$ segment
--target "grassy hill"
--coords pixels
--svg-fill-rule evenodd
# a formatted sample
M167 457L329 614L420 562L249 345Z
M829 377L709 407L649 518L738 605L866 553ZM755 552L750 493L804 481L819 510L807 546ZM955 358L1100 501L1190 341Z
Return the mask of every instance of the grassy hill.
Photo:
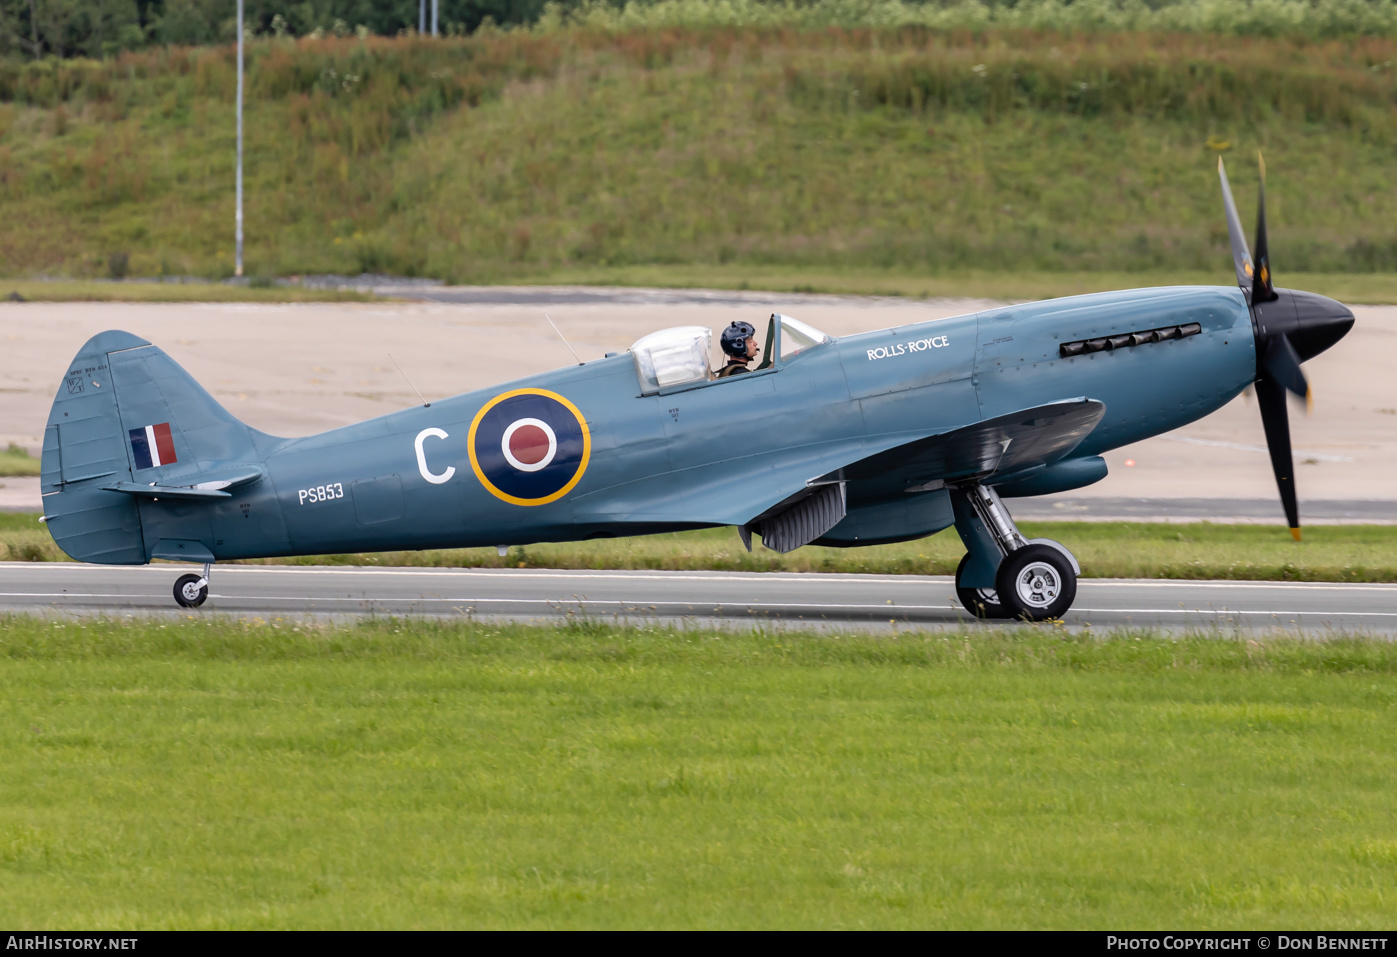
M464 39L266 39L251 44L247 112L247 262L251 274L380 271L486 283L647 268L878 270L909 276L977 269L997 272L1121 270L1229 276L1214 158L1226 157L1245 219L1254 216L1257 148L1267 159L1274 262L1282 273L1397 271L1397 41L1381 38L1316 41L1155 33L1069 34L1028 30L796 29L780 26L486 31ZM173 48L97 62L0 63L0 274L229 274L232 266L233 54L231 48Z

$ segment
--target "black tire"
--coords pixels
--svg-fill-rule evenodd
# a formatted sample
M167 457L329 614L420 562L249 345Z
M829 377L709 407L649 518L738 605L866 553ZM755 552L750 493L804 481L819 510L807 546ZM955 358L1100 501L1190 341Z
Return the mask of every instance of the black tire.
M208 588L206 584L195 591L193 587L203 576L192 574L187 574L177 579L173 591L175 600L180 606L188 608L196 608L203 604L208 594Z
M1069 609L1075 599L1077 583L1076 575L1067 557L1050 545L1028 544L1014 551L1003 560L996 575L996 592L1009 617L1020 620L1042 621L1061 618Z
M965 609L982 620L1004 619L1010 617L998 599L996 590L961 586L961 581L964 570L970 559L968 552L962 559L956 571L956 592L958 600Z

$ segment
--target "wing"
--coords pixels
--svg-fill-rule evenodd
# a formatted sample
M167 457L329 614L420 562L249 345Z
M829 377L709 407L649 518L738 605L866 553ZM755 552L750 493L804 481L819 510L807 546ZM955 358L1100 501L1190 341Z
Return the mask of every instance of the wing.
M1024 476L1064 458L1084 440L1104 415L1105 407L1100 401L1079 397L998 416L965 427L908 442L845 465L820 477L813 484L841 481L849 483L850 494L864 500L916 489L921 486L974 478L1000 480Z
M902 493L919 485L975 477L1016 477L1033 473L1069 454L1093 429L1106 409L1100 401L1076 398L993 418L955 430L902 442L891 436L880 441L861 437L784 450L779 457L763 453L647 478L582 497L575 504L574 519L579 522L642 524L750 525L783 513L816 496L820 488L847 482L848 499L861 502ZM835 511L842 515L843 495Z
M814 478L868 453L868 445L861 436L782 450L779 454L758 452L742 457L652 476L579 497L574 504L574 520L579 523L646 524L745 525L754 517L809 495Z

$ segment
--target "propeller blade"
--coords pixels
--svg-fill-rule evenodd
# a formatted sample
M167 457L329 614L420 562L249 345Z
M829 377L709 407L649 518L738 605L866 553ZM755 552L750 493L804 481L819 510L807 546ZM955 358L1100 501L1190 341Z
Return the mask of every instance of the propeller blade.
M1284 511L1292 536L1297 541L1301 540L1293 461L1284 387L1270 379L1258 379L1255 384L1267 443Z
M1302 398L1309 398L1310 392L1306 378L1302 370L1300 357L1285 334L1278 333L1267 337L1264 351L1261 358L1261 370L1266 378Z
M1269 263L1269 255L1266 220L1265 181L1265 173L1264 160L1258 150L1258 159L1260 176L1256 254L1254 264L1255 273L1252 286L1252 305L1274 301L1279 298L1275 290Z
M1251 289L1253 280L1253 265L1251 256L1235 204L1223 161L1219 155L1218 165L1230 243L1238 285L1245 290Z

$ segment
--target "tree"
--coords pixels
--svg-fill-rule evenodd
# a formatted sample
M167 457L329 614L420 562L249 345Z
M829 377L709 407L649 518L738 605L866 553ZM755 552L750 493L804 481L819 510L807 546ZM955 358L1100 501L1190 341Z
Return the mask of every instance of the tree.
M0 55L17 50L35 58L43 55L42 41L38 31L37 0L0 0Z
M146 44L147 38L135 0L0 0L0 51L9 52L15 50L36 59L46 55L66 56L81 55L96 57L105 56Z

